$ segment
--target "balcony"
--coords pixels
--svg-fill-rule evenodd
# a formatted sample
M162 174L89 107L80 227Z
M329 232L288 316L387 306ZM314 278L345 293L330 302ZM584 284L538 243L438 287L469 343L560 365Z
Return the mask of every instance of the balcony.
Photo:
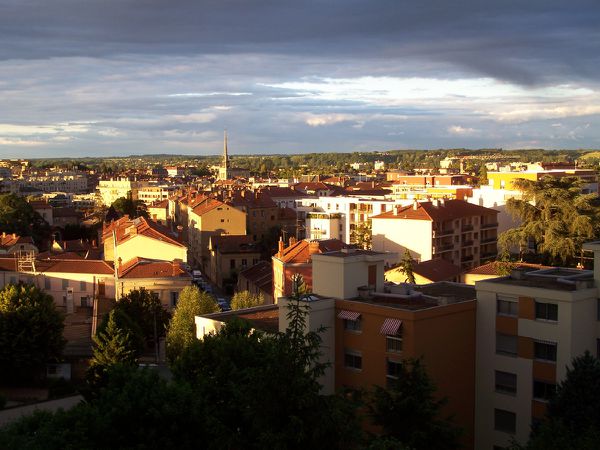
M433 232L433 236L434 238L439 237L447 236L455 234L453 229L449 229L447 230L434 230Z
M474 226L472 225L464 225L461 227L461 231L464 232L472 231L474 228Z
M469 240L467 241L463 241L461 245L464 247L474 246L472 245L474 245L474 241L473 240Z
M481 245L482 244L492 243L497 241L497 236L493 236L495 237L490 237L482 238L480 241Z
M496 222L492 223L489 223L481 224L480 228L483 229L496 228L498 227L498 223Z
M474 260L473 259L473 255L463 255L465 256L461 256L461 262L470 261Z
M486 253L481 253L480 259L481 257L482 261L483 259L494 258L497 256L497 252L488 252Z
M433 253L440 253L453 250L454 246L453 244L445 244L447 245L434 246L433 249Z

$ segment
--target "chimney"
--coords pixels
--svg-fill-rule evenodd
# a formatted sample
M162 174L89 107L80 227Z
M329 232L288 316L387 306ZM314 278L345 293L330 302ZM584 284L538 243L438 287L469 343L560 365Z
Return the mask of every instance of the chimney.
M417 211L415 210L417 210L419 205L417 200L415 199L413 202L413 210Z
M16 233L13 233L12 235L13 239L16 239L17 237Z
M393 205L393 215L396 216L398 215L399 210L399 206L397 205Z
M180 273L181 268L180 266L182 262L182 260L180 259L174 259L172 262L172 276L178 276Z
M282 256L284 249L284 243L282 238L280 236L280 239L278 243L278 255L281 256Z
M290 245L294 245L297 242L296 237L292 236L291 236L289 240L290 244Z
M309 241L308 249L309 253L309 255L313 255L314 254L319 253L319 242L316 240L311 240L313 241Z
M2 238L5 238L6 236L6 232L2 232Z

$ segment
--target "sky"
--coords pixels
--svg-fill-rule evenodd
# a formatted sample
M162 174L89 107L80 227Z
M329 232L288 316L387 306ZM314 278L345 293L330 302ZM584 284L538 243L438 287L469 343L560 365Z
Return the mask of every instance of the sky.
M0 157L77 157L164 153L198 155L217 154L222 150L223 131L227 128L230 154L378 151L393 149L465 148L600 148L600 1L508 0L363 0L0 0Z

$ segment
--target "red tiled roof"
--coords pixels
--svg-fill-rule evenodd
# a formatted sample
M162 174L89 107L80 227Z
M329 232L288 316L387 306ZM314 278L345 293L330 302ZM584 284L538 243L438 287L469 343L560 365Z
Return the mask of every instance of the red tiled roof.
M137 257L122 264L118 271L119 278L174 278L189 277L188 272L183 269L181 262L175 261L158 261L145 259Z
M488 275L501 276L500 270L502 262L494 261L489 263L476 267L466 272L467 274ZM509 263L511 268L518 269L529 269L538 270L551 268L551 266L546 266L538 264L527 263L521 262L516 263Z
M148 209L154 208L155 209L157 208L164 209L168 208L169 201L168 199L164 199L164 200L156 202L149 206L148 205Z
M386 212L372 217L380 219L396 219L425 220L438 222L460 218L483 215L498 214L497 210L476 205L460 200L446 200L437 206L432 202L418 202L415 210L413 205L399 208L396 215L393 211Z
M197 203L193 204L192 209L195 214L200 216L219 207L225 206L225 203L215 199L205 197Z
M97 260L55 260L49 262L50 266L40 271L47 272L80 273L112 275L114 270L111 264L105 261Z
M306 263L310 261L309 247L310 241L308 240L301 240L284 249L282 255L275 255L278 259L286 263ZM318 253L324 253L338 251L344 248L348 248L348 245L338 239L329 239L325 240L313 241L318 243Z
M177 246L184 247L184 245L175 238L170 236L171 233L169 229L153 221L142 217L132 220L125 216L116 221L109 223L103 230L103 241L111 238L113 230L116 232L117 243L121 243L138 235L142 235L160 241L169 243ZM131 228L135 227L135 231Z
M414 265L413 272L430 280L433 282L442 281L448 281L461 274L461 268L443 259L436 259L422 262Z
M32 237L22 237L14 233L10 234L3 233L0 236L0 248L7 249L15 245L20 244L34 244Z
M304 196L304 194L297 191L288 187L272 186L267 186L263 188L262 187L261 191L272 198L287 197L293 197L295 198Z
M264 261L260 261L255 265L243 270L239 273L238 277L242 277L253 283L255 285L270 296L273 294L273 272L271 263Z

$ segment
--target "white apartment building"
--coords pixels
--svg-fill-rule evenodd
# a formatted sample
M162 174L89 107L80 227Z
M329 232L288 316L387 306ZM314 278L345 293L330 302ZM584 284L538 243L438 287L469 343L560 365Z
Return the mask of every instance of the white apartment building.
M84 193L88 191L88 178L84 173L74 172L50 172L45 175L31 175L25 176L16 180L20 190L37 190L43 192L55 192L78 193Z
M600 345L600 306L597 282L600 278L600 241L585 245L586 250L594 250L596 272L563 268L516 270L509 276L475 282L478 302L477 319L475 448L481 450L498 450L508 447L513 438L522 443L527 442L532 426L545 415L547 400L566 373L566 368L574 357L581 355L587 350L596 355Z
M306 214L306 237L311 240L330 239L338 239L343 241L343 230L342 217L340 213L310 212Z
M336 223L340 228L341 237L338 238L347 243L352 243L351 235L357 224L366 223L371 217L391 210L396 205L404 206L402 205L412 204L412 200L378 200L366 198L348 197L332 197L304 198L296 201L296 208L299 222L304 222L307 238L310 233L310 225L306 222L308 213L317 213L319 212L339 215L339 223Z
M130 192L133 200L138 200L138 191L142 188L148 186L148 182L144 181L133 181L126 178L122 178L120 179L100 180L97 189L105 206L110 206L117 198L125 197L125 199Z
M176 192L179 187L172 185L162 185L158 186L154 185L150 185L140 188L138 191L138 200L143 201L146 205L150 205L156 202L168 199L170 197Z

